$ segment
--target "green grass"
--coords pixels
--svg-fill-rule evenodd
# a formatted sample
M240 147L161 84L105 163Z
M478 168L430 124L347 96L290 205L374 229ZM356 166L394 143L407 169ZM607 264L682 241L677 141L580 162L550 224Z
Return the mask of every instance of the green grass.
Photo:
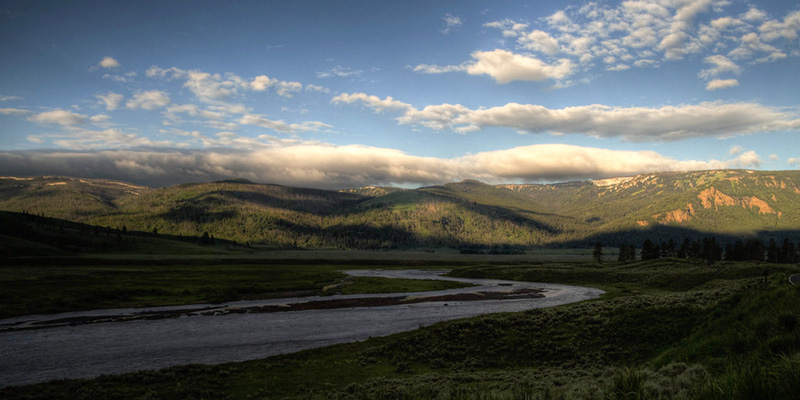
M379 399L750 399L755 398L794 399L800 387L800 290L786 283L787 275L800 272L798 265L772 271L768 285L763 285L759 265L748 263L725 263L715 267L665 260L624 265L609 264L601 268L588 264L473 266L454 271L458 275L555 279L603 287L611 292L602 299L512 314L497 314L441 323L415 331L253 361L212 366L183 366L157 371L0 389L0 398L87 398ZM666 279L682 273L685 280Z

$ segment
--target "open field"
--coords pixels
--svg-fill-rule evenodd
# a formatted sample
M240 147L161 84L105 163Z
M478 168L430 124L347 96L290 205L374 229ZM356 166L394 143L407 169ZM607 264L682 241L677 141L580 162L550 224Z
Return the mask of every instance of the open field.
M752 263L718 263L712 267L689 261L668 259L627 264L557 263L540 262L492 264L489 257L486 262L455 266L454 275L571 283L599 287L609 292L601 299L553 308L510 314L497 314L443 323L402 334L248 362L209 366L187 366L80 381L65 381L1 389L2 398L287 398L502 399L571 398L603 399L632 398L732 398L794 398L800 386L800 292L786 281L788 276L800 272L798 265L770 265L768 284L763 284L763 265Z
M277 251L221 245L200 247L206 253L196 254L178 251L189 244L173 240L165 240L157 252L96 254L81 256L56 255L48 257L11 257L0 269L0 318L37 313L51 313L92 309L206 303L312 295L404 292L438 290L462 287L454 282L345 277L341 270L378 267L385 268L449 268L473 265L490 260L494 263L513 264L561 259L577 261L591 259L590 251L583 250L545 250L519 255L465 255L452 250L424 251L353 251L329 250L307 251L301 250ZM139 243L158 242L158 238L143 238Z
M350 277L339 271L348 268L341 265L289 265L252 263L199 265L181 259L153 263L124 259L116 262L133 261L135 265L72 265L80 260L59 260L63 265L15 265L0 267L0 318L24 315L95 309L228 302L232 301L333 294L337 293L348 294L406 292L439 290L464 287L462 283L446 281Z

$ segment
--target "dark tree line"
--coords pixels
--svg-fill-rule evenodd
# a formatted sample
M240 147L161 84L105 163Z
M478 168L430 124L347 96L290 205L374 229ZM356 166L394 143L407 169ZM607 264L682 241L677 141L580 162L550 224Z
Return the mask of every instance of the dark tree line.
M621 244L619 250L618 261L622 263L628 262L636 260L636 246L629 246L626 244Z
M709 265L721 260L730 261L765 261L771 263L800 263L800 251L790 239L786 238L780 247L774 239L770 239L766 247L761 240L753 238L743 241L739 239L734 244L728 243L723 249L712 235L703 239L693 240L686 239L677 247L672 239L665 243L655 243L648 239L643 242L641 250L641 260L651 260L663 257L669 257L699 259L705 260ZM636 256L636 248L622 244L620 248L619 261L624 262L635 260Z

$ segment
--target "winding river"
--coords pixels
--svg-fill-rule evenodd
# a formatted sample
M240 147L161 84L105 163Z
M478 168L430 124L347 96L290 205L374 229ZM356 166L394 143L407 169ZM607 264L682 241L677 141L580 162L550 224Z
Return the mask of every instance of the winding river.
M234 302L222 304L84 311L49 315L31 315L0 320L0 386L27 384L65 378L84 378L193 363L212 364L256 359L339 343L352 342L414 329L442 321L500 312L514 312L565 304L599 297L603 290L557 284L443 277L443 270L347 270L348 275L414 279L438 279L472 283L473 287L431 292L310 297ZM406 300L393 305L372 307L354 307L276 312L248 312L260 308L289 307L309 302L336 301L398 297ZM438 298L471 295L504 294L502 299L467 301L451 300L425 301L429 296ZM512 294L540 291L536 296Z

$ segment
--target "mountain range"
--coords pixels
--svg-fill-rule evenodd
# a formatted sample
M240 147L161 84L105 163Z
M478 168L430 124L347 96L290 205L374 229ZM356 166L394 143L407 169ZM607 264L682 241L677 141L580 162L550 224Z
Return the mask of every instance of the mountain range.
M453 247L463 249L492 249L503 252L536 247L589 247L597 241L610 246L625 244L640 245L645 238L657 241L692 239L713 235L721 242L747 237L800 240L800 171L717 170L713 171L655 173L609 179L548 184L516 184L490 185L472 180L415 189L371 187L333 191L254 183L243 179L152 188L117 181L50 176L0 178L0 210L59 219L113 229L186 237L209 236L245 244L282 248L347 248L370 249Z

